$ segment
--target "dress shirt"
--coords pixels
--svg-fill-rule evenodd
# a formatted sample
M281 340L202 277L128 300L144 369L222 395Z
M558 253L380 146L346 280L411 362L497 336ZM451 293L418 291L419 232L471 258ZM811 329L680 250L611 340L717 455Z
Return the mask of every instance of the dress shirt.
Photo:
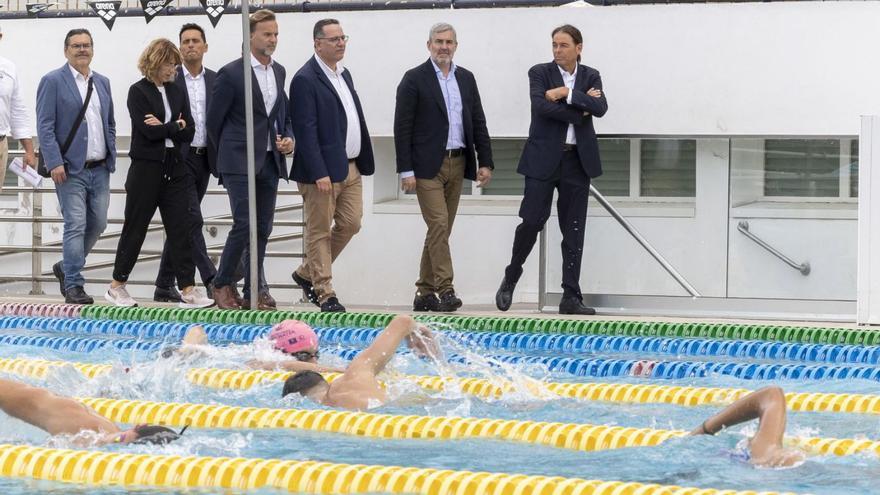
M557 65L563 79L564 85L569 88L569 93L566 99L566 103L571 104L572 98L572 94L574 90L574 86L576 79L577 69L577 65L576 63L574 72L570 74L561 67ZM565 144L569 144L573 145L577 142L573 123L569 124L566 135Z
M203 147L207 146L206 127L206 93L205 70L204 66L198 75L192 76L184 66L183 70L191 111L195 126L194 137L191 143L191 147Z
M449 122L449 129L446 150L453 150L465 147L463 122L462 113L463 108L460 90L455 76L456 66L452 63L448 75L444 76L442 71L432 59L431 61L438 79L445 103Z
M170 105L167 96L165 88L162 86L157 87L161 95L163 102L165 117L164 123L170 122L172 118ZM173 148L174 144L171 139L165 138L165 148Z
M347 121L346 150L347 156L349 160L357 158L360 153L361 145L361 131L358 113L353 97L342 75L345 70L341 63L337 63L337 67L335 71L328 66L315 54L315 58L318 62L326 76L336 90L337 94L341 101L345 110Z
M270 60L269 65L262 65L252 53L251 55L251 62L253 70L259 85L267 115L271 113L277 99L278 93L274 69L274 61ZM276 135L267 136L267 151L273 151L272 142L276 137L278 130L272 122Z
M87 141L86 162L98 161L106 159L107 147L104 135L101 113L101 105L97 88L93 87L92 94L84 117L87 127ZM86 97L88 84L88 79L68 64L69 68L77 86L83 103ZM93 76L91 69L89 73L89 78ZM62 136L56 136L57 139Z
M30 117L20 93L20 82L15 65L7 59L0 57L0 135L11 136L16 139L27 139L32 138L32 131L30 125Z

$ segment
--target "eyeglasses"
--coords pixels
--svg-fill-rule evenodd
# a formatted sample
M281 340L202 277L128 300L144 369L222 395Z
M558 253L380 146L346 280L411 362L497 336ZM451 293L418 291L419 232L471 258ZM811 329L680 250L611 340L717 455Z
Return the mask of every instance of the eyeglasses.
M79 44L72 44L68 45L69 47L74 49L75 50L87 50L91 49L93 45L90 43L83 43Z
M312 359L318 359L320 355L318 351L313 352L305 351L300 351L290 354L299 361L308 361Z
M350 36L346 35L334 37L326 38L328 37L320 38L315 38L321 40L325 40L332 44L337 44L341 42L347 43L350 39Z

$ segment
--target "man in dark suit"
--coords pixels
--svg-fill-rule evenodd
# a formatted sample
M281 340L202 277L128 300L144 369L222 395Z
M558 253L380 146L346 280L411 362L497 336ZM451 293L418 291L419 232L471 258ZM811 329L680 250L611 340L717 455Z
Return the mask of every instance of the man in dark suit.
M195 133L192 143L182 143L181 153L185 160L187 173L191 176L194 187L188 189L188 214L190 218L192 245L192 259L211 298L212 293L212 283L217 271L207 252L206 244L203 233L203 218L200 205L208 187L210 176L216 173L216 149L207 138L206 125L207 108L210 104L216 72L203 66L203 58L208 49L204 31L198 24L189 23L183 25L179 34L179 43L183 64L178 70L175 82L187 95L190 108L195 124ZM181 302L181 297L174 285L174 274L169 255L170 239L166 239L159 268L153 300L161 302Z
M558 190L557 214L563 238L562 251L563 296L559 308L562 314L595 314L594 309L583 305L579 282L590 180L602 174L597 140L591 117L602 117L608 109L598 70L579 64L583 44L581 32L571 25L563 25L552 31L553 62L536 65L529 70L531 109L531 121L529 135L519 162L518 173L525 175L524 195L519 212L522 222L516 229L510 263L506 268L504 278L496 295L496 307L505 312L510 306L514 288L522 273L522 266L550 215L554 190Z
M464 178L477 181L479 187L486 185L491 178L493 166L489 135L477 85L471 72L453 63L453 56L457 48L457 37L453 26L439 22L430 29L427 47L431 55L428 61L406 72L397 90L394 126L397 170L401 178L401 189L410 192L415 190L427 229L413 306L413 311L455 311L463 304L454 291L452 262L448 241L459 203ZM479 154L479 169L475 151Z
M92 37L87 29L73 29L65 36L64 49L67 63L43 76L37 89L36 108L38 133L41 154L54 182L64 220L63 259L53 266L53 272L59 280L66 302L76 304L93 304L93 298L84 292L84 279L81 273L87 256L106 227L109 202L109 176L115 170L116 154L114 109L109 79L89 69L95 50ZM62 156L60 149L67 140L87 99L88 103L84 117L74 134L70 146Z
M362 176L374 173L374 161L370 140L361 105L350 74L341 64L348 39L336 19L323 19L314 24L313 34L315 53L293 77L290 89L290 110L297 144L290 178L297 181L304 203L306 224L304 261L292 274L293 279L302 287L307 298L325 311L345 311L332 286L332 263L360 228L362 213Z
M267 241L272 229L279 177L288 177L284 154L292 152L293 144L289 117L287 113L287 98L284 91L285 69L271 58L277 44L278 28L274 13L262 8L250 16L251 53L246 56L253 69L252 76L253 90L251 96L244 93L243 65L245 58L239 58L220 69L213 87L212 102L207 114L208 137L217 150L217 170L228 193L233 219L233 226L226 241L217 274L214 279L214 298L219 308L240 309L242 304L236 300L233 288L235 272L249 239L245 97L253 97L254 121L253 137L255 166L258 251L258 268L261 277ZM259 291L258 309L269 309L273 307L268 290L255 289ZM244 298L249 298L251 288L249 274L245 272Z

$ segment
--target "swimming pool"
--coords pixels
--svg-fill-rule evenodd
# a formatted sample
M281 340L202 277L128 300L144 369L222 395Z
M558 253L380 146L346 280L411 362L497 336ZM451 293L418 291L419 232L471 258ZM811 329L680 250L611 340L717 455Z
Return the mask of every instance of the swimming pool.
M571 346L548 347L520 345L510 323L498 324L509 333L506 346L482 336L445 331L444 349L452 362L439 369L404 352L395 357L388 379L394 400L376 412L388 415L482 418L601 425L660 430L690 430L721 407L717 404L688 407L673 404L612 402L566 398L544 390L534 394L527 377L558 383L654 384L663 387L689 386L752 389L771 383L783 385L787 392L861 394L875 394L879 386L875 376L877 345L817 349L816 344L778 345L769 357L767 344L759 354L757 339L747 339L734 350L716 338L666 337L662 344L630 340L625 345L597 344L595 338L569 339ZM524 474L739 490L793 491L798 493L841 494L871 493L880 462L873 451L844 456L813 455L799 468L783 470L758 469L731 458L731 453L756 425L731 428L715 437L672 438L659 445L595 450L568 448L490 438L427 439L419 438L384 438L292 428L192 428L179 442L163 447L130 446L95 449L114 453L259 458ZM307 401L280 397L280 382L267 379L247 389L206 387L188 379L182 368L241 368L243 360L269 356L269 346L258 341L267 326L239 324L215 329L214 336L238 337L214 341L227 345L193 360L155 360L155 349L176 341L185 324L154 322L106 323L62 318L26 319L0 316L0 361L41 359L77 363L108 363L114 365L90 379L72 367L52 367L42 379L22 371L8 375L74 396L316 411L328 410ZM880 419L875 409L872 413L790 412L787 435L795 437L874 438ZM500 385L511 380L526 385L500 398L478 397L451 386L444 390L425 390L414 377L440 374L480 378ZM351 330L343 339L344 325L324 325L322 329L322 362L342 366L375 332ZM60 492L120 493L127 490L116 487L87 488L83 486L15 478L0 478L0 487L7 493ZM63 441L48 440L44 432L10 419L0 423L0 443L70 449ZM671 363L699 363L678 368L703 371L652 378L631 377L626 363L646 359ZM831 371L793 379L767 378L769 366L842 368L865 368L866 372ZM576 365L555 366L553 358L580 360ZM744 368L739 375L722 373L724 366ZM177 493L176 488L144 488L150 492ZM599 360L625 363L620 365L596 364ZM603 371L590 374L577 371L586 368ZM257 345L242 345L257 336ZM457 329L485 330L474 325ZM268 488L257 493L278 493ZM709 370L704 363L720 365Z

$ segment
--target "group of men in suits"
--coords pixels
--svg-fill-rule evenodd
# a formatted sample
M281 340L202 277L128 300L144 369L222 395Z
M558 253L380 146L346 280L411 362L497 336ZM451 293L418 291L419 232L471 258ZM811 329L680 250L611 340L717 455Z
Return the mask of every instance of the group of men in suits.
M251 52L214 72L201 63L208 47L204 30L196 24L185 24L179 34L183 63L175 82L187 91L196 129L192 143L185 150L186 167L195 185L188 198L194 261L219 308L247 308L250 290L258 290L258 309L275 308L262 269L267 240L271 232L279 179L295 179L303 196L305 220L305 259L292 275L308 299L325 311L345 311L332 286L332 263L360 228L362 213L362 176L373 174L375 167L366 120L350 73L342 64L348 39L338 20L318 20L313 29L314 54L292 78L289 93L284 93L285 68L272 58L278 39L278 25L272 11L259 10L250 17ZM463 305L455 290L449 239L465 179L476 181L478 188L489 183L494 168L489 132L474 74L452 62L458 45L455 27L441 22L431 27L427 43L430 59L405 73L398 87L394 119L396 159L402 190L415 193L427 228L413 305L415 311L454 311ZM527 176L511 258L495 300L499 310L508 310L525 260L549 217L554 191L559 190L558 212L563 238L563 313L590 314L594 311L583 305L578 284L590 179L602 174L592 116L601 117L607 109L598 70L579 64L583 38L576 28L565 24L552 32L554 61L529 70L532 122L517 172ZM108 80L88 69L93 51L91 35L85 30L73 30L64 41L68 64L44 77L38 91L38 125L43 154L57 188L65 220L64 259L54 267L68 302L89 303L80 273L87 254L106 225L109 175L115 164L115 126ZM207 256L200 205L211 174L218 177L227 190L234 220L217 269ZM258 252L248 253L247 164L244 98L253 96L253 100ZM155 300L173 301L180 297L172 282L166 246L156 283ZM96 93L69 149L62 155L59 149L93 81ZM250 288L246 258L252 254L258 257L260 287ZM243 63L251 63L253 95L244 95ZM238 276L245 275L244 297L235 289ZM289 174L284 156L293 153L293 165Z

